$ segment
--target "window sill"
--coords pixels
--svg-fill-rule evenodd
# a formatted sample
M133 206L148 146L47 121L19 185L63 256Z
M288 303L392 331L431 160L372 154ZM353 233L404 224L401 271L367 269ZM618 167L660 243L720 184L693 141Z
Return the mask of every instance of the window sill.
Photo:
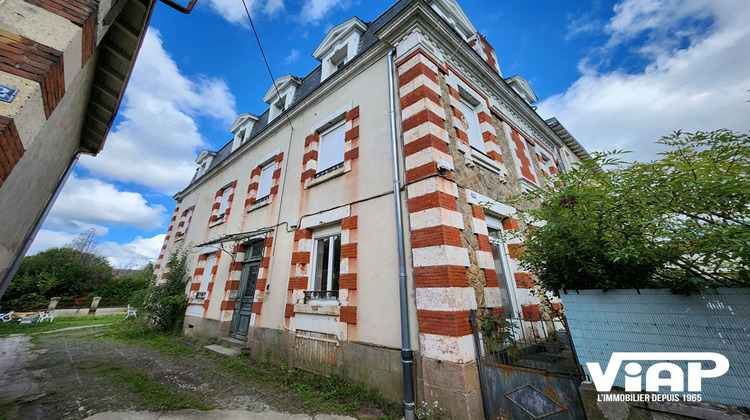
M179 241L183 241L185 237L184 233L183 235L177 236L175 237L174 242L177 243Z
M542 188L530 181L525 178L521 177L519 180L519 183L521 187L521 192L527 192L535 190L539 190Z
M260 202L258 202L249 206L246 211L248 213L271 204L272 200L271 196L269 198Z
M227 218L223 217L222 218L215 221L209 224L209 228L212 228L216 226L220 225L224 223L226 219Z
M305 184L305 188L311 188L315 186L325 182L329 180L340 176L350 171L350 166L346 164L349 162L344 162L344 166L340 168L314 179L308 179Z
M328 300L324 301L312 301L306 304L295 304L294 309L295 313L300 313L317 315L336 316L340 316L340 305L338 301Z
M483 152L479 150L472 147L471 150L471 158L473 162L480 166L484 168L500 175L505 175L503 168L500 164L492 159L487 155Z

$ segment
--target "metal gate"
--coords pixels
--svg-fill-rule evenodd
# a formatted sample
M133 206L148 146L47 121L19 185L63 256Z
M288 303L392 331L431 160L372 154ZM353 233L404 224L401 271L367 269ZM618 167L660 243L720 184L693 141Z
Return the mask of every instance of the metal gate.
M471 321L477 353L477 359L486 419L514 419L577 420L586 418L578 390L582 378L564 318L548 318L508 317L498 314L487 308L471 310Z

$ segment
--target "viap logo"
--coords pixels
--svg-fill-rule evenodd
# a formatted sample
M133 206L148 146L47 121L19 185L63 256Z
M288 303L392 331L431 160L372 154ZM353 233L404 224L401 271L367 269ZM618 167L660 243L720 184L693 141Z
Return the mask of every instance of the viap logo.
M637 361L657 361L645 371L645 392L659 392L659 387L669 387L671 392L685 392L685 374L680 366L668 361L687 361L687 392L701 392L702 380L706 378L716 378L725 374L729 368L729 360L721 354L709 352L613 352L610 358L606 371L602 371L600 364L595 362L586 363L588 370L598 392L610 392L624 361L631 361L624 366L625 380L625 392L643 392L643 366ZM703 369L703 361L713 361L715 366L706 370ZM669 377L661 377L661 372L667 372Z

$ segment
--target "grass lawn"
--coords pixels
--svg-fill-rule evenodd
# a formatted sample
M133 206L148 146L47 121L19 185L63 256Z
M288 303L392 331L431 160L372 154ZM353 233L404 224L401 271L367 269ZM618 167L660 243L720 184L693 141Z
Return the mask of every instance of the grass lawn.
M236 359L222 359L220 363L228 374L254 379L272 386L290 391L313 406L320 408L325 412L345 414L354 414L362 407L376 407L383 411L386 418L400 418L403 414L403 409L397 404L387 402L375 391L367 388L364 384L352 382L341 376L326 377L288 368L285 364L278 366L254 358L245 353ZM136 344L142 347L149 347L171 356L187 358L204 351L200 346L190 345L185 337L141 329L133 323L123 323L117 328L108 329L101 337ZM142 378L132 377L127 380L133 384ZM193 407L203 409L200 405Z
M66 328L100 324L115 324L119 323L123 320L123 316L114 316L92 317L56 317L53 322L44 321L21 325L14 321L8 322L0 322L0 337L4 337L13 334L29 334L60 329Z

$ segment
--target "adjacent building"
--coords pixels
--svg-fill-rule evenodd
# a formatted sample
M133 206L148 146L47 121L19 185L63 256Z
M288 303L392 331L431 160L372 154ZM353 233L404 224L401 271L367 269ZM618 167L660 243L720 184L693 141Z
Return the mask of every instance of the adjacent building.
M0 216L0 297L6 289L68 174L72 169L80 153L95 155L101 150L118 108L154 7L155 0L0 0Z
M175 195L177 203L156 268L157 278L166 273L171 252L187 251L192 275L184 329L187 335L207 340L220 338L241 343L259 357L326 374L336 372L371 385L393 400L402 399L398 245L390 122L390 97L395 98L399 185L402 207L411 345L414 352L417 400L437 401L457 418L481 418L482 408L469 315L471 308L492 307L501 312L534 318L542 310L530 276L517 265L518 241L503 242L496 233L519 229L519 209L508 204L507 197L545 186L551 176L589 156L557 120L544 121L531 105L537 98L528 83L520 76L503 77L496 50L476 30L455 0L400 0L371 23L352 18L332 28L312 54L321 64L305 76L287 75L276 80L263 98L269 107L260 114L241 113L229 129L234 136L218 151L203 150L197 158L198 169L189 186ZM396 82L389 90L389 73Z

